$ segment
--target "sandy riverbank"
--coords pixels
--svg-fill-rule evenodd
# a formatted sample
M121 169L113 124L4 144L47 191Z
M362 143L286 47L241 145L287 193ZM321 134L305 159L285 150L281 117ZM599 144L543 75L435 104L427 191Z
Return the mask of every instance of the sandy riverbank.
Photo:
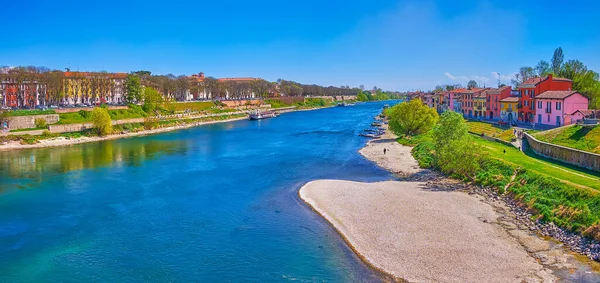
M597 282L598 274L593 272L590 264L580 261L559 243L539 237L531 228L529 217L518 217L499 198L475 193L469 185L449 179L427 170L420 169L410 153L412 148L399 145L392 134L388 133L380 139L369 141L360 153L380 166L403 177L427 182L413 182L391 181L375 183L365 183L337 180L322 180L310 182L300 189L299 196L334 227L357 254L369 265L400 280L407 280L411 282L552 282L562 279L584 282ZM384 156L383 148L389 150Z
M413 282L511 282L552 280L551 270L547 270L526 252L523 247L496 223L498 217L493 208L474 197L460 192L437 192L424 190L424 183L391 181L375 183L363 183L335 180L321 180L308 183L300 191L300 197L330 222L362 258L376 268L397 278Z

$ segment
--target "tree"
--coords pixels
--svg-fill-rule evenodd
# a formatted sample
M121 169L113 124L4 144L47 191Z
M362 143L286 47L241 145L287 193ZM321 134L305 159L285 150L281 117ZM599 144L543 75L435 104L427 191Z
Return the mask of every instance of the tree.
M140 78L136 75L132 74L128 74L126 79L125 82L125 89L126 87L125 96L125 100L129 103L133 103L141 100L142 93L141 92L141 82Z
M456 174L474 180L475 174L479 168L481 157L478 153L483 151L475 145L468 133L468 127L461 114L451 111L447 111L442 114L438 123L434 127L432 131L437 166L445 173L450 174Z
M471 80L467 83L467 87L468 89L477 88L478 85L476 81L475 80Z
M543 60L539 61L535 68L535 69L537 76L542 77L546 76L547 75L552 72L550 65L547 61Z
M361 91L357 96L357 100L360 101L369 101L369 99L366 94Z
M91 113L92 117L93 127L99 136L104 136L112 132L112 120L106 108L100 107L95 107Z
M554 74L558 74L560 71L561 70L564 59L564 56L563 51L561 47L557 47L559 48L555 49L552 59L552 71Z
M151 87L145 87L143 97L144 103L142 107L145 112L149 114L151 114L155 112L159 105L163 104L163 97L158 91Z
M397 136L420 134L429 131L438 120L438 115L435 110L422 103L421 99L414 99L409 102L404 102L391 108L389 116L389 127Z
M516 78L511 81L515 87L531 78L535 77L535 72L534 68L530 67L521 67L519 71L515 76L515 77Z

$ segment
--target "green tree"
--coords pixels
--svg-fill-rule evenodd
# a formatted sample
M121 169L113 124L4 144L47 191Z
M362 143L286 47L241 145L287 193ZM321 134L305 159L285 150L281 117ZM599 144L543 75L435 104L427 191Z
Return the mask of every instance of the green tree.
M369 98L367 96L364 92L360 91L357 96L357 100L360 101L369 101Z
M476 88L478 85L476 81L474 80L470 80L467 84L467 88L469 89Z
M98 135L103 136L104 136L111 133L112 131L112 121L108 112L107 109L101 107L97 107L93 109L92 113L92 117L93 127L96 131Z
M389 118L389 127L397 136L408 135L412 135L424 133L431 129L438 119L438 115L435 110L422 103L421 99L414 99L409 102L404 102L391 108Z
M543 60L542 60L540 61L539 61L535 68L535 70L537 74L537 76L542 77L546 76L547 75L552 72L550 65L547 61Z
M137 101L140 101L142 97L141 88L141 82L140 78L136 75L132 74L128 74L128 75L125 82L126 93L125 94L125 100L129 103L133 103Z
M563 51L561 47L557 47L559 48L555 49L552 59L552 71L554 74L558 74L560 71L562 67L564 59L564 56Z
M158 91L151 87L145 87L143 97L144 103L142 107L145 112L149 114L151 114L155 112L159 105L163 104L163 97Z
M433 128L432 133L436 158L436 163L442 172L449 174L455 174L473 180L478 169L481 158L478 152L482 152L474 143L468 132L468 127L461 114L451 111L447 111L442 114L439 121Z
M42 118L37 118L33 120L36 127L37 128L45 128L47 127L47 123L46 119Z

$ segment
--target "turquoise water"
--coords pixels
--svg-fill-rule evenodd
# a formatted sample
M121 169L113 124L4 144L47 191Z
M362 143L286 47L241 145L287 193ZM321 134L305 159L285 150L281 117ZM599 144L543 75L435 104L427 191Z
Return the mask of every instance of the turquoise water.
M350 107L338 107L314 111L287 113L275 119L259 121L241 121L211 125L157 135L54 148L0 153L0 282L62 282L66 281L141 282L232 282L246 281L257 282L289 281L348 282L379 281L377 275L362 263L327 224L297 198L297 189L309 180L327 178L369 181L388 179L390 175L362 158L357 152L366 141L357 135L381 109L382 103L369 103Z

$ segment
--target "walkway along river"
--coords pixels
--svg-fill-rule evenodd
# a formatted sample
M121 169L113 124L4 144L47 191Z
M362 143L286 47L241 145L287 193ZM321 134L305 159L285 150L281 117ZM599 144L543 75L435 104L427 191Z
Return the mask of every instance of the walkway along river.
M274 119L259 121L242 121L204 126L156 135L113 140L63 147L0 152L0 282L65 281L69 280L114 282L121 281L175 282L268 281L298 280L338 282L378 281L380 277L358 259L330 226L297 198L297 189L311 179L342 179L360 181L388 180L391 175L363 158L357 152L366 142L356 134L369 125L373 116L380 112L383 103L369 103L350 107L339 107L313 111L290 113Z

